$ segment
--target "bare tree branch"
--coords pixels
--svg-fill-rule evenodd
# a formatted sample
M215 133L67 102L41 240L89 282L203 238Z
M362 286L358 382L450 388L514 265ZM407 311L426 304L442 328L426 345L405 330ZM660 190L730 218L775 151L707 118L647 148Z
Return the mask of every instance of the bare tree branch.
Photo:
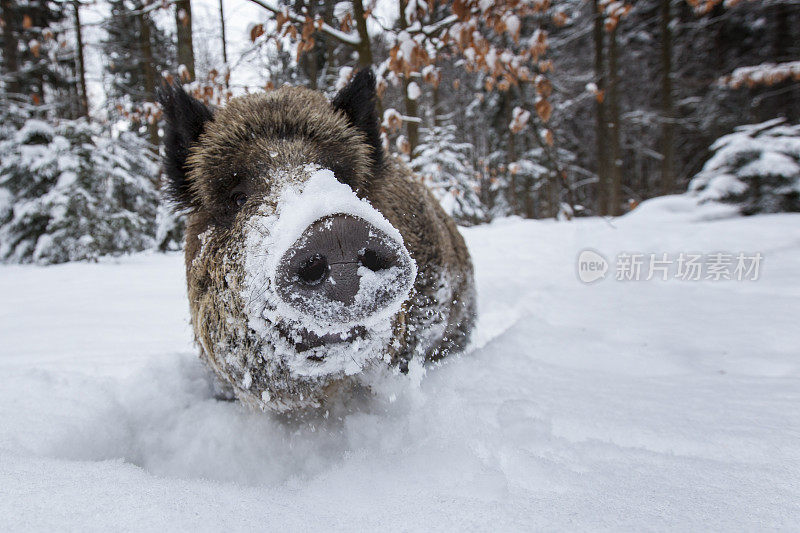
M318 31L343 43L357 48L361 44L361 40L358 35L346 33L331 26L326 23L322 23L321 28L314 24ZM287 15L292 22L298 23L302 23L306 22L306 18L289 10L285 11L278 7L274 6L263 0L248 0L251 2L275 14L282 14Z

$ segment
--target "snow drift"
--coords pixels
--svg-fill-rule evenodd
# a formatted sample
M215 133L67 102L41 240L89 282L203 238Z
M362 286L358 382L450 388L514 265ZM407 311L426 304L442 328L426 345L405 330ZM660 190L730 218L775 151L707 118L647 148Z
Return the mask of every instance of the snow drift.
M475 261L481 315L471 352L432 368L412 367L408 376L397 376L360 405L302 420L249 411L237 403L217 401L192 346L187 318L181 256L149 255L53 267L1 266L0 280L0 529L139 529L253 530L279 526L283 529L488 530L574 529L732 530L794 528L800 520L800 411L800 366L796 320L800 313L800 216L784 214L702 221L672 199L650 201L612 224L589 218L566 223L503 220L464 231ZM574 275L579 250L593 248L609 259L623 251L744 250L764 253L764 271L758 282L616 282L613 277L585 286Z

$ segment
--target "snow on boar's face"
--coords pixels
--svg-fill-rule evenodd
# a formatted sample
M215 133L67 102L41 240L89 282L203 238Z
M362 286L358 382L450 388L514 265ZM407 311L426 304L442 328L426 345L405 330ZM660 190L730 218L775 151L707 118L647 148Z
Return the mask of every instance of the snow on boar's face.
M279 410L318 405L338 389L353 386L368 368L390 362L403 330L403 306L415 281L416 267L398 231L368 202L370 182L378 178L384 168L374 104L374 76L365 69L330 103L319 93L293 87L235 99L215 114L177 87L165 87L160 96L167 120L166 165L172 197L189 212L186 248L188 285L194 331L205 361L245 404Z

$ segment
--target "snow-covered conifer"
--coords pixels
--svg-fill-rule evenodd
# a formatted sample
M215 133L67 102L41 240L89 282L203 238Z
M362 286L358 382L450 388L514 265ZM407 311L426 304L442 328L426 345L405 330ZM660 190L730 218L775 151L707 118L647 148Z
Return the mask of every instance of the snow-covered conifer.
M128 131L113 137L96 125L82 120L64 120L54 124L36 119L28 119L20 129L0 142L0 191L11 207L0 211L0 260L14 262L34 262L44 264L95 258L104 254L115 254L152 247L158 197L153 181L158 177L158 165L146 142Z
M478 187L475 170L472 164L473 145L456 141L456 125L445 125L422 130L422 141L415 151L415 157L411 162L412 167L421 177L437 198L444 209L461 224L473 224L485 219L485 212L477 193Z
M738 204L743 214L786 212L800 212L800 125L790 125L780 118L763 123L740 126L733 133L720 138L710 147L714 154L690 183L688 191L698 197L701 202L714 201Z

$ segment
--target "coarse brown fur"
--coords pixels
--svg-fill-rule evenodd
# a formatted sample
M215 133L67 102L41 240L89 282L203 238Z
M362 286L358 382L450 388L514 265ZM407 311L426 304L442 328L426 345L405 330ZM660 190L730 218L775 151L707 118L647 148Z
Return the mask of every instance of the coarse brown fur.
M178 88L167 88L163 99L174 146L167 148L168 155L186 153L185 160L172 161L173 196L188 212L185 249L188 290L193 327L204 358L222 380L233 387L238 398L247 401L247 388L267 391L266 396L286 407L300 405L298 399L319 406L346 380L340 378L326 383L297 381L278 367L232 376L227 349L234 342L239 348L253 341L242 312L240 252L247 220L256 213L275 208L277 201L270 176L277 172L300 168L310 163L333 171L337 180L350 186L359 197L368 200L399 232L418 269L410 297L394 320L394 339L388 348L393 364L404 368L415 355L432 361L466 346L476 316L473 271L468 250L452 219L401 160L384 156L378 140L374 112L374 77L365 70L331 103L321 93L294 87L236 98L209 119L201 113L192 116L201 123L202 134L191 140L196 124L181 128L181 98ZM243 354L240 367L257 368L256 355ZM231 202L232 194L244 194L248 201L241 207ZM302 172L295 172L289 179L306 180ZM242 387L242 379L256 384Z

